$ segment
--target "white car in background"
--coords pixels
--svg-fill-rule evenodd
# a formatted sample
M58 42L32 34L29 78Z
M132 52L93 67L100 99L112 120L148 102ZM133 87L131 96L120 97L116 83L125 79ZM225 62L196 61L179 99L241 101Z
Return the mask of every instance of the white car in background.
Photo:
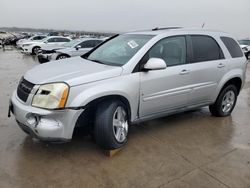
M71 57L78 56L82 55L86 53L96 46L103 42L104 41L103 39L91 38L79 38L81 39L76 39L69 42L59 47L51 48L46 47L41 49L39 54L38 55L38 59L40 63L43 63L54 60L63 59Z
M42 40L36 41L31 41L24 43L21 47L22 52L26 54L37 54L38 50L43 47L50 46L57 46L62 45L70 41L71 41L71 39L66 37L58 36L50 36L52 37L47 37Z
M21 48L23 44L31 41L38 41L42 40L48 36L45 35L35 35L27 39L21 39L16 42L17 48Z
M249 58L250 60L250 39L243 39L238 41L240 45L240 46L242 49L244 53L248 60Z

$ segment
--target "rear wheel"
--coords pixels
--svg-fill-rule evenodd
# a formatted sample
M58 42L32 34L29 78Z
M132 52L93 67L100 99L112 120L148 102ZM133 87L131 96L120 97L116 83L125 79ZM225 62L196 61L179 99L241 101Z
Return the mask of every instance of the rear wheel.
M236 87L233 85L229 85L223 89L220 93L215 103L214 104L209 106L210 112L215 116L222 117L229 116L233 110L235 106L237 99L238 92Z
M129 120L126 106L120 101L119 100L115 100L113 101L109 101L101 103L97 110L96 115L94 130L94 134L95 140L99 146L103 148L103 149L110 150L119 148L125 145L127 141L128 132L129 124Z

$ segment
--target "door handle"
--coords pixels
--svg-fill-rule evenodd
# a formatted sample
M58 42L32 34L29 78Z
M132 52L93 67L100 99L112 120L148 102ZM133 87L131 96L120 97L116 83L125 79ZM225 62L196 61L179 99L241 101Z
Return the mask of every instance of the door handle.
M190 71L185 69L184 69L178 74L182 75L189 74Z
M217 67L219 68L222 68L226 66L222 63L221 63L220 64L219 63Z

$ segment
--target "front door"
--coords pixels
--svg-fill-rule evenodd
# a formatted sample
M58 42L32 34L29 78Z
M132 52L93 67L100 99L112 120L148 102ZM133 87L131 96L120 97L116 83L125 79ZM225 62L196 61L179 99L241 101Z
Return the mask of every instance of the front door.
M186 59L187 54L186 45L186 36L177 36L175 37L169 37L161 40L154 45L149 51L146 55L148 56L147 59L152 58L161 58L167 63L167 68L163 70L154 70L140 73L140 80L141 84L140 89L140 103L139 114L141 118L159 113L170 111L181 108L183 108L187 105L187 101L189 94L191 90L190 85L191 81L190 76L190 69Z

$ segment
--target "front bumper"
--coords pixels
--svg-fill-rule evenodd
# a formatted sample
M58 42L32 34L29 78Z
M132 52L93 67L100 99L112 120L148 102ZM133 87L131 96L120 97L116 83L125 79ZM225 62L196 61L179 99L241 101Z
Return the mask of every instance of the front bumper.
M15 117L18 124L22 130L32 136L44 141L54 141L52 142L61 141L69 141L72 137L74 128L77 120L80 115L84 110L83 109L75 110L70 109L58 110L49 110L33 107L22 102L17 96L16 91L15 91L11 98L12 112ZM34 124L29 124L28 120L29 116L36 117L38 123Z
M51 55L49 54L38 54L38 56L37 56L40 63L45 63L50 61L51 57Z
M27 54L31 54L31 50L30 49L25 47L21 47L21 53Z

